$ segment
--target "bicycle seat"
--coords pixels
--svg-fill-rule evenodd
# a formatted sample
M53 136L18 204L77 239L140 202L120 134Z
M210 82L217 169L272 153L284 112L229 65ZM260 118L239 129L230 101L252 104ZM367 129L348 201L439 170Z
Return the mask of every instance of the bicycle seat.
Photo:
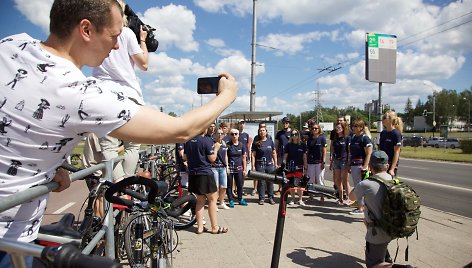
M39 233L48 235L59 236L74 239L81 239L81 236L78 231L77 231L72 227L74 223L75 219L75 216L71 213L67 213L57 222L52 224L41 226L39 230Z

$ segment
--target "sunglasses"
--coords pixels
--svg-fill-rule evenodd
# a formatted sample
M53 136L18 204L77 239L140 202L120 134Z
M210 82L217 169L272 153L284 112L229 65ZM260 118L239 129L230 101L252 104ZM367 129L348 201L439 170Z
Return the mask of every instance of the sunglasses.
M237 136L239 134L237 133L231 133L232 136Z
M320 129L318 127L314 127L311 129L315 130Z
M293 132L290 134L294 135L298 135L298 132Z
M224 135L224 133L216 133L219 135Z

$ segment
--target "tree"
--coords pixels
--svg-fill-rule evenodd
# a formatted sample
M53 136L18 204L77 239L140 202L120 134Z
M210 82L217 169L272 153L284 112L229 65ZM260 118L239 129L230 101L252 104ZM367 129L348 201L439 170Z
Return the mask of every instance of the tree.
M403 118L405 125L410 126L414 125L413 124L414 118L414 109L412 105L412 102L410 98L408 98L405 107L404 111Z

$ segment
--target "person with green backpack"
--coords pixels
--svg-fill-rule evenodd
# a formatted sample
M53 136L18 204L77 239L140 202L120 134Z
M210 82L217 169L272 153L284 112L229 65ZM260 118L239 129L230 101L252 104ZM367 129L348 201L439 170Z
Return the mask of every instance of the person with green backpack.
M403 188L403 183L398 182L398 179L394 178L387 172L389 167L387 154L383 151L374 151L371 156L369 165L372 175L368 178L361 181L355 187L349 194L349 199L353 201L364 198L365 202L364 216L365 214L364 222L367 228L365 239L366 240L365 255L365 260L367 268L374 267L413 267L408 265L393 264L385 261L386 254L388 245L392 239L411 235L411 233L399 235L395 234L395 232L384 226L383 220L388 220L393 222L397 219L387 219L386 214L392 213L390 206L385 203L390 200L392 191L390 185L398 185ZM417 211L418 215L417 219L419 219L419 196L418 198ZM414 224L414 229L416 229L417 220ZM403 224L399 224L398 228L402 228ZM412 189L408 186L405 186L405 188Z

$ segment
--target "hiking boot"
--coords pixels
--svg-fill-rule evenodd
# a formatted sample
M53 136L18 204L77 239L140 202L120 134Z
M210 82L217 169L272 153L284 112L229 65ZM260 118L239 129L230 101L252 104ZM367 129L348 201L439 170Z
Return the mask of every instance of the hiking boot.
M248 205L246 201L247 200L241 199L239 202L239 204L243 206L247 206Z
M234 208L234 201L230 200L232 201L229 201L229 206L230 208Z
M355 210L348 212L352 215L364 215L363 211L359 209L355 209Z

